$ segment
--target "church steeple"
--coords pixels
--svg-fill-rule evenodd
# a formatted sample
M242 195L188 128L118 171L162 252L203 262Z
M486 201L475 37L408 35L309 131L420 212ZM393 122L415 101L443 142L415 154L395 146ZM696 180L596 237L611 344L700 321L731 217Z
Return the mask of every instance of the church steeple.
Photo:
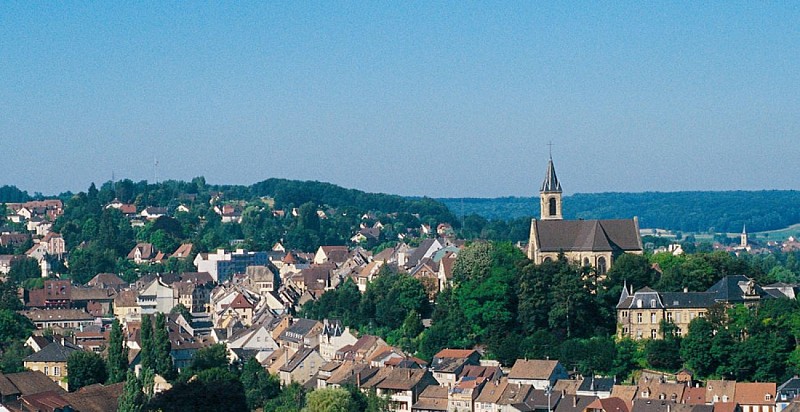
M745 248L748 246L748 236L746 230L746 225L743 225L743 228L740 241L740 247Z
M562 214L562 188L556 174L551 154L549 159L545 178L540 189L541 220L559 220L563 219Z

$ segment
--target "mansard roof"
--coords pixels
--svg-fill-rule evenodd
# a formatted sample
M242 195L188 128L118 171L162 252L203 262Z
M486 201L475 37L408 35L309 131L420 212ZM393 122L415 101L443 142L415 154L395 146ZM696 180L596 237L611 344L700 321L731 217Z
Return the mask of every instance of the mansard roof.
M556 192L560 193L562 190L560 183L557 178L552 158L549 158L548 164L545 178L541 186L540 191L543 192Z

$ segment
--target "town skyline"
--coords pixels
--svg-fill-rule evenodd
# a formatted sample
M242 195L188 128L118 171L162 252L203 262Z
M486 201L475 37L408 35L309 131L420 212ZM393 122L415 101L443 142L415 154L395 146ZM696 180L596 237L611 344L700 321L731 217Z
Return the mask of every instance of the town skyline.
M566 192L794 189L798 186L800 148L794 143L800 131L797 68L800 44L796 22L800 11L788 4L749 3L718 5L565 4L315 5L47 5L18 3L6 5L1 15L0 99L6 121L0 124L5 173L0 183L47 194L83 190L111 179L188 180L199 175L216 184L251 184L271 177L323 181L371 192L438 197L535 196L545 170L549 143Z

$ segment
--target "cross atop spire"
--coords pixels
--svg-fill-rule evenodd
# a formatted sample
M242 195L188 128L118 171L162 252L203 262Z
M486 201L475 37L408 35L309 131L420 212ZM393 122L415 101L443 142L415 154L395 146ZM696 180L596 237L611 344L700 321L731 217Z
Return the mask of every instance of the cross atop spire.
M548 145L549 149L549 159L552 160L552 148L553 144L551 140L547 145Z

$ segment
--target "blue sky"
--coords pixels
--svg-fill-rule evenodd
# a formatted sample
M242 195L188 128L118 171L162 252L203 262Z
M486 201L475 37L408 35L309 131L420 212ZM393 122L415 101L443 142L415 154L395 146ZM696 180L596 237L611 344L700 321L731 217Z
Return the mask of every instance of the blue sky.
M250 184L271 177L327 181L350 188L407 195L458 197L530 196L536 194L545 171L549 140L564 192L798 189L800 178L800 6L792 2L580 2L134 2L3 2L0 6L0 162L5 166L0 182L43 193L85 190L90 183L122 178L154 180L154 158L158 160L158 180L205 176L210 183Z

